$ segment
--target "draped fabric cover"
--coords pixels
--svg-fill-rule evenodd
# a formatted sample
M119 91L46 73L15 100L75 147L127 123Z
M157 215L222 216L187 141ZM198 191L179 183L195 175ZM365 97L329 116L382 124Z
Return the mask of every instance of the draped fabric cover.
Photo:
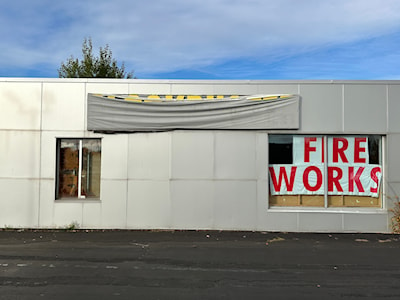
M259 97L241 96L235 99L229 98L210 100L183 100L173 101L169 100L147 101L143 100L129 101L123 96L109 96L93 94L88 94L87 125L88 130L99 132L132 132L155 131L165 131L177 129L224 129L247 130L286 129L299 129L299 95L286 95L275 97L271 100L249 100L253 99L264 99Z

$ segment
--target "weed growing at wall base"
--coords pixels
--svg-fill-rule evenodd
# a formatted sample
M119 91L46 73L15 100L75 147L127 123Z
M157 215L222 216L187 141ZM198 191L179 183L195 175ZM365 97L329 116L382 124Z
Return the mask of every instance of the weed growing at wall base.
M73 231L79 229L79 223L76 221L74 221L69 224L65 226L65 230L69 231Z
M400 201L397 200L394 204L394 205L395 206L388 211L392 214L391 221L391 225L393 233L395 233L400 234Z

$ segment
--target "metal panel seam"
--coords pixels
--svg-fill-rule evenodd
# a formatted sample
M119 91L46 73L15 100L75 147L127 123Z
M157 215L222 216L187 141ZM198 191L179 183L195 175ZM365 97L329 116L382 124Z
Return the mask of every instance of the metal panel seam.
M41 208L41 179L42 175L41 171L42 157L42 140L43 130L42 126L43 112L43 82L41 82L40 87L40 123L39 144L39 172L38 193L38 201L37 214L38 212L37 219L37 226L40 227L40 220L41 212L40 214Z

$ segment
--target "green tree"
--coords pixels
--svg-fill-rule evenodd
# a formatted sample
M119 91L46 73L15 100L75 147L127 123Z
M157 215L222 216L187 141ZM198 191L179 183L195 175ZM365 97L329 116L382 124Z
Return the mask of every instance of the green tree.
M100 47L99 56L95 57L93 54L92 40L85 38L82 47L82 52L83 58L80 60L71 56L65 63L63 62L58 70L59 78L128 78L133 78L133 72L126 73L124 64L123 62L119 68L117 61L112 56L112 52L107 44L104 48Z

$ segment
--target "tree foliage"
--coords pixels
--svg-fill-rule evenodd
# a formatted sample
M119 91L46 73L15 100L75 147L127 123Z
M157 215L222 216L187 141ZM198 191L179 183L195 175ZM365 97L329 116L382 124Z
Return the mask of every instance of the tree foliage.
M58 70L59 78L128 78L133 78L133 72L126 73L124 64L123 62L119 68L117 61L112 56L112 52L108 45L99 48L99 56L95 57L93 53L92 39L85 39L82 46L82 60L80 60L71 56L65 63L63 62Z

